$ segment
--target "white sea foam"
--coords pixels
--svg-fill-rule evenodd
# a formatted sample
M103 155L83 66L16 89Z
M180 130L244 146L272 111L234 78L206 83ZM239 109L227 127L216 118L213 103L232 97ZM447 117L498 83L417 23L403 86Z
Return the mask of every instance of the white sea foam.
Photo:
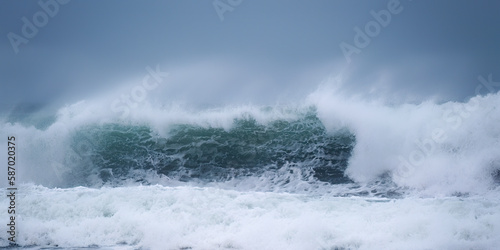
M390 173L393 179L398 185L412 188L431 195L448 195L454 193L482 193L495 186L493 175L500 170L500 112L500 94L491 94L484 96L477 96L464 103L450 102L439 104L430 101L419 104L387 105L380 101L366 101L353 98L346 98L326 89L313 93L309 98L309 102L317 107L319 117L328 129L334 130L341 126L347 126L356 136L356 144L346 173L356 181L364 182L376 179L384 173Z
M32 185L24 185L19 189L17 214L18 232L18 244L26 246L52 247L57 246L64 248L94 246L130 249L344 249L496 249L500 243L500 201L495 194L464 198L419 198L407 197L403 199L346 198L290 194L286 193L242 192L212 188L145 186L92 189L81 187L66 189L53 189ZM6 216L0 216L0 223L6 225ZM2 199L0 205L7 208L7 201ZM5 190L0 195L5 198ZM0 244L7 245L5 239Z

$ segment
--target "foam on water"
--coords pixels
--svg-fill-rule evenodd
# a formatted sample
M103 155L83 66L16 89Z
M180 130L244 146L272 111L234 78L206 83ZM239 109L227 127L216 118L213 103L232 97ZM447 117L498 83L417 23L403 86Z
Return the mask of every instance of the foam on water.
M81 187L66 189L49 189L41 186L25 185L19 190L18 243L25 246L58 246L63 248L92 246L109 247L119 246L131 249L353 249L493 249L500 244L500 200L496 197L440 198L368 199L356 197L346 198L267 192L243 192L213 188L146 186L122 187L93 189ZM1 216L0 223L6 224L5 216ZM2 199L1 206L7 206L6 200ZM5 198L5 190L0 194ZM1 244L7 245L4 239Z
M310 96L309 102L317 107L319 117L327 128L334 129L340 125L348 127L356 136L356 144L346 172L348 176L359 182L364 182L375 179L388 172L396 184L419 190L431 195L448 195L454 193L481 193L497 186L500 167L500 113L500 94L473 97L467 103L451 102L439 104L430 101L419 104L408 104L396 106L389 106L377 101L366 101L343 97L328 91L318 91Z

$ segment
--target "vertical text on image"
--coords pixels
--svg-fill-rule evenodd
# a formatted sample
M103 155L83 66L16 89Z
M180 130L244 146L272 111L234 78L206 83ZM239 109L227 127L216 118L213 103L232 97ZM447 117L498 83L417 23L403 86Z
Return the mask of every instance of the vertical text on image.
M9 244L14 245L16 244L16 194L17 190L16 183L16 136L7 136L7 156L8 154L7 163L7 182L8 180L7 195L8 201L9 201L7 210L8 214L8 220L7 229Z

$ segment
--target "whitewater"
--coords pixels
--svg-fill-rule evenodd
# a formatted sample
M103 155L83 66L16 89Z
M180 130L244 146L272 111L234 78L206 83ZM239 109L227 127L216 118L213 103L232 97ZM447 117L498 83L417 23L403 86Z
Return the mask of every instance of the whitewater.
M24 249L66 249L85 248L108 249L497 249L500 244L500 150L500 94L477 95L463 102L444 102L426 101L419 103L389 104L383 101L344 96L329 88L321 88L304 99L291 104L266 106L252 105L231 105L201 109L188 108L178 104L161 105L152 101L143 102L132 110L125 119L110 109L109 98L88 99L58 108L54 114L47 115L37 111L26 111L23 115L5 114L0 123L1 138L15 135L18 145L17 246ZM0 225L8 224L7 182L2 181ZM9 246L5 229L0 234L0 246ZM6 180L7 172L2 170L0 178Z

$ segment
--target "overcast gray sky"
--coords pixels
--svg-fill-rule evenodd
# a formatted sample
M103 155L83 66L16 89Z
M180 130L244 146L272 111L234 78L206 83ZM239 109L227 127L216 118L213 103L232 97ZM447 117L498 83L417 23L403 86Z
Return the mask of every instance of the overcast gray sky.
M141 1L121 0L89 1L73 0L64 4L49 0L31 1L0 1L0 52L0 99L3 106L19 103L46 103L55 100L76 101L141 77L147 73L145 67L159 65L162 70L170 73L168 96L183 96L187 101L212 103L221 101L238 102L272 103L281 99L301 98L312 91L324 80L342 73L342 87L347 93L365 95L384 95L392 99L414 101L434 97L444 100L460 100L474 94L478 76L492 74L494 80L500 81L500 1L433 1L403 0L349 1L317 0L241 0L211 0ZM391 19L385 26L371 27L372 36L366 46L351 54L349 64L340 46L343 42L355 46L356 26L365 31L366 25L376 20L370 12L388 11L397 7L398 13L391 13ZM26 20L36 26L37 32L24 28ZM213 2L218 3L220 13L226 8L232 10L218 14ZM48 5L48 12L39 3Z

